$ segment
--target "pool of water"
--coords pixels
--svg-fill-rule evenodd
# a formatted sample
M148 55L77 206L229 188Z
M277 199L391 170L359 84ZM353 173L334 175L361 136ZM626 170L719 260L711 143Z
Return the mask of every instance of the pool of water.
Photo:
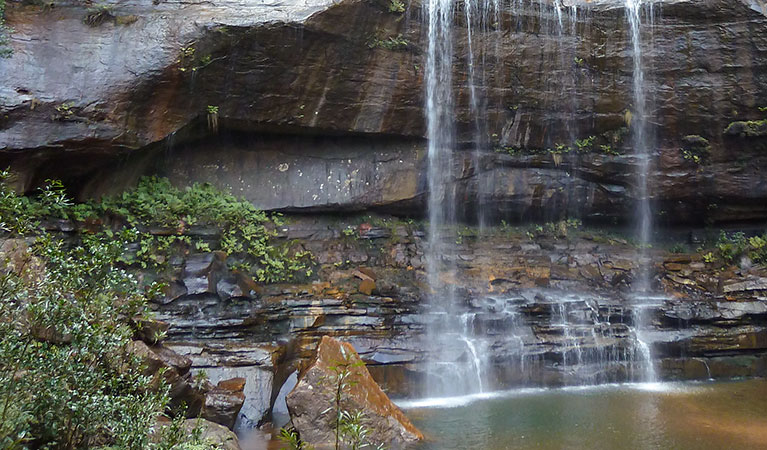
M426 436L426 441L418 449L479 449L486 450L509 449L674 449L678 450L737 449L767 449L767 380L750 380L737 382L679 383L610 385L553 389L527 389L472 396L397 402Z

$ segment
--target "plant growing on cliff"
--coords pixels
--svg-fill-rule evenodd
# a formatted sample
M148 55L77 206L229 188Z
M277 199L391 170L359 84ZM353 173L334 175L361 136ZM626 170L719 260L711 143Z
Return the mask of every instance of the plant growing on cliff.
M381 48L392 51L399 51L407 49L410 45L409 41L402 36L402 34L398 34L397 36L391 36L387 38L383 39L374 36L369 39L367 46L372 49L377 48Z
M6 4L5 0L0 0L0 58L6 58L12 56L12 49L8 46L9 42L9 35L12 30L5 25L5 10Z
M400 14L405 12L405 5L402 1L398 0L390 0L389 6L388 8L389 12L394 13Z
M179 245L192 246L191 238L184 233L192 226L213 226L220 231L218 242L222 251L230 255L239 255L252 259L256 278L260 281L269 283L292 280L297 274L312 275L309 266L311 253L303 251L291 251L289 245L277 245L273 240L275 232L266 227L280 224L278 216L268 216L250 203L223 192L208 184L195 184L183 190L175 187L166 179L155 177L143 177L136 188L117 196L103 198L101 202L90 204L90 211L83 216L98 217L110 216L123 218L129 229L137 230L138 235L132 242L143 242L135 260L144 267L160 265L167 260L173 247ZM169 231L168 236L154 235L145 230L161 226ZM133 262L129 256L126 262Z
M718 256L724 261L729 264L735 262L738 258L747 257L753 262L759 264L767 264L767 233L760 236L747 237L744 233L740 232L729 235L723 231L720 234L716 247Z
M119 234L83 234L77 242L64 240L39 229L41 216L70 215L73 205L59 182L50 182L36 198L18 196L8 186L8 172L0 173L0 218L4 224L5 239L0 247L0 408L0 449L44 448L49 449L101 448L140 449L213 449L217 447L182 436L170 442L164 433L158 433L150 443L150 436L158 416L162 414L167 404L167 389L161 374L145 376L143 363L130 351L133 333L130 320L146 312L147 299L156 293L154 287L142 289L136 278L117 263L124 250L125 239Z
M218 131L218 118L219 108L218 106L208 105L206 111L207 109L207 118L208 128L215 133L219 132Z
M113 11L114 7L112 5L104 4L98 4L88 10L83 20L84 23L92 27L97 27L108 21L116 20Z

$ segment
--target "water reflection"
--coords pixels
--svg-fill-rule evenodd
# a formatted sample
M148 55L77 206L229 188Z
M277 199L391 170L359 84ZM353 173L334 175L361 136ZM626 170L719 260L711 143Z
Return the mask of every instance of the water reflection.
M546 390L533 389L488 395L434 400L430 406L427 401L402 403L407 413L429 438L423 449L639 449L672 449L689 450L767 448L767 380L754 380L734 383L676 384L663 383L601 386Z

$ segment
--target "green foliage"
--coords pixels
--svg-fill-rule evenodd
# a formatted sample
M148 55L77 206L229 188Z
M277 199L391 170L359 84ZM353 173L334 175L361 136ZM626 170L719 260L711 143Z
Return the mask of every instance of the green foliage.
M738 121L730 123L725 130L724 133L728 135L738 135L744 137L758 137L767 135L767 119L762 120L742 121Z
M570 218L571 219L561 220L557 222L549 222L542 225L533 225L526 233L527 237L532 240L542 237L552 237L556 239L563 238L567 238L570 232L580 229L583 223L578 219Z
M281 450L311 450L313 447L309 445L301 439L297 431L293 429L280 428L280 434L277 438L287 446L281 448Z
M511 146L496 146L495 151L499 153L505 153L514 156L525 154L547 154L556 155L567 154L576 151L580 153L590 153L598 150L605 154L618 156L620 153L615 149L622 141L625 129L621 128L598 136L591 135L581 139L577 139L570 144L558 142L553 147L545 148L523 148ZM497 139L497 135L493 134L492 137Z
M226 253L241 258L241 268L251 271L258 281L269 283L289 281L299 276L311 276L311 254L306 251L292 251L289 244L277 245L273 240L275 232L266 227L280 225L279 216L268 216L248 202L223 192L208 184L196 184L183 190L174 187L167 179L155 177L142 177L136 188L119 195L104 197L101 201L74 205L66 196L63 185L58 181L50 180L36 197L17 196L8 185L10 174L4 170L0 174L0 230L23 236L38 230L42 219L51 218L97 223L104 218L116 219L122 226L101 229L97 234L107 239L119 241L124 248L136 248L131 252L122 252L115 260L125 264L160 270L165 268L173 252L186 252L192 247L202 251L210 251L210 244L199 241L193 242L191 236L185 234L192 225L215 227L220 233L215 243ZM156 229L161 229L156 235L151 231Z
M389 12L394 13L400 14L405 12L405 5L402 1L398 0L390 0L389 6L388 8Z
M686 249L685 245L681 243L675 243L671 248L670 246L669 252L675 254L680 254L685 253Z
M97 27L108 21L116 20L113 11L114 7L112 5L104 4L98 4L88 10L83 20L84 23L92 27Z
M207 108L207 116L208 128L215 132L219 131L218 130L218 118L219 108L218 106L208 105Z
M367 44L369 48L381 48L392 51L397 51L406 50L410 45L409 41L402 36L402 34L398 34L397 36L393 36L383 39L377 37L373 37L369 40Z
M0 232L8 232L15 235L21 235L32 232L38 228L40 224L39 219L45 217L55 217L60 218L65 216L67 211L73 206L71 200L67 198L62 183L57 180L47 180L47 184L41 189L36 197L18 196L9 185L11 176L8 170L0 171Z
M731 264L741 257L745 256L751 259L752 262L759 264L767 264L767 232L761 236L746 237L744 233L740 232L729 235L723 231L721 231L716 247L717 255L726 263Z
M65 102L60 104L55 107L56 113L51 118L52 120L57 121L68 121L74 118L75 111L75 102Z
M208 184L195 184L183 190L174 187L167 179L155 177L143 177L135 188L120 195L103 198L100 203L91 204L91 216L117 216L124 220L129 229L135 230L136 236L129 241L140 243L135 258L126 258L127 263L137 262L141 267L160 266L167 261L173 248L179 245L189 247L192 239L184 234L188 227L196 225L212 226L220 230L219 244L221 249L228 254L251 259L256 278L262 282L272 283L291 280L300 273L310 276L311 272L308 263L312 256L307 252L291 252L289 246L274 245L270 240L276 234L266 227L270 224L280 225L278 216L269 217L250 203L223 192ZM150 234L147 230L154 227L162 227L170 230L172 234L163 236Z
M8 46L9 42L9 34L13 31L5 25L5 14L6 0L0 0L0 58L6 58L12 56L12 49Z
M596 136L590 136L584 139L576 139L575 144L576 149L580 152L584 152L592 150Z
M68 248L62 240L43 234L37 238L30 252L21 263L5 261L0 279L0 317L9 318L0 322L0 414L1 448L37 447L71 449L109 443L121 448L139 449L148 447L148 433L158 414L163 410L167 399L164 389L154 389L151 378L142 375L140 361L127 351L133 333L125 319L144 313L146 297L133 276L113 265L122 250L120 243L100 235L84 236L80 244Z
M699 164L703 162L710 152L711 147L708 140L698 135L689 135L682 138L683 145L680 150L684 159Z
M161 372L152 376L144 375L142 363L130 350L133 333L128 320L147 313L146 300L157 292L155 285L143 290L136 278L117 263L124 251L126 229L117 234L103 232L83 235L73 244L39 229L41 217L68 217L74 209L60 182L52 181L34 198L17 196L7 185L8 172L0 172L0 215L3 221L3 231L11 235L36 234L25 239L7 240L0 266L0 406L0 449L43 448L47 449L104 448L135 449L212 449L217 448L201 440L167 428L150 440L155 421L167 405L167 389ZM181 416L173 423L178 430L183 420Z
M584 64L584 59L576 56L575 58L574 56L574 62L577 67L582 67Z

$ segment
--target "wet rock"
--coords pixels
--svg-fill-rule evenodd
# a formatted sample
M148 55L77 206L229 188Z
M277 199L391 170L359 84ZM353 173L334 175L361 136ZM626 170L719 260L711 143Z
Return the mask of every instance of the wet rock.
M244 386L244 380L243 378L242 387L238 390L234 390L226 389L221 387L221 382L215 387L206 392L205 397L205 402L202 417L215 423L225 426L233 430L239 413L243 406L245 400L245 396L243 392Z
M170 280L163 288L163 293L164 295L158 298L156 297L151 300L155 303L163 304L168 304L179 298L188 294L188 290L182 281L178 280Z
M141 17L127 27L111 23L97 29L81 23L87 8L77 2L58 5L55 16L11 1L6 14L14 33L14 56L0 66L0 76L4 79L0 166L12 165L23 191L32 191L39 179L69 177L83 186L82 197L120 190L135 181L134 175L160 171L179 182L206 181L233 189L262 209L290 211L356 211L373 209L423 214L425 168L423 94L426 23L419 9L410 6L403 16L382 13L380 5L359 1L289 0L278 7L268 3L228 4L120 3L120 17ZM488 152L478 161L461 154L454 167L458 197L473 198L481 191L490 211L506 218L548 220L575 215L602 220L630 220L637 194L628 174L636 173L637 163L625 141L625 112L631 110L630 38L621 1L579 2L574 34L541 32L555 25L550 5L526 4L500 14L497 26L477 32L475 52L492 52L511 64L487 61L487 135L478 138L515 154ZM760 137L741 139L739 135L760 134L766 81L751 74L761 71L767 50L752 41L766 30L763 10L747 0L698 3L663 0L662 24L653 28L655 46L645 54L647 97L658 99L653 132L658 138L658 162L652 166L651 190L665 221L754 220L766 218L764 172L767 156L758 152ZM468 37L464 25L455 22L456 141L470 145L476 138L476 124L466 95ZM572 143L574 129L579 136L611 136L612 154L593 151L554 156L544 150L558 143ZM218 105L221 126L259 136L244 143L215 136L199 123L209 105ZM408 51L372 48L364 44L379 33L406 38ZM680 156L680 147L707 143L711 148L707 164L690 164ZM63 104L71 103L71 117L52 119ZM184 56L177 42L168 42L169 35L180 37L192 57ZM388 230L371 228L364 237L385 237ZM736 153L749 157L749 164L740 166L731 156ZM476 204L463 204L460 212L471 216ZM347 17L360 18L355 27L342 26ZM561 92L578 93L562 103ZM110 40L117 28L125 40ZM573 68L573 57L585 62Z
M272 390L273 373L270 368L261 366L245 366L233 367L224 365L216 367L205 367L204 369L211 383L217 383L219 388L212 391L219 391L216 395L214 401L218 404L216 410L221 418L225 418L226 425L230 427L229 418L233 419L230 426L240 434L246 434L263 422L267 417L270 407L270 398ZM224 390L225 386L233 387L233 379L245 380L242 392L233 392L229 390ZM221 361L225 363L230 361Z
M724 293L734 293L750 291L767 291L767 277L763 277L761 278L757 278L735 283L727 284L723 287Z
M224 299L235 297L241 297L245 296L245 291L244 293L237 281L233 276L228 278L223 278L219 280L216 286L216 290L219 296Z
M186 258L182 279L189 295L209 293L216 293L217 284L219 274L217 273L223 266L223 262L226 255L221 252L211 252L209 253L197 254L191 255Z
M421 434L388 398L372 378L352 346L326 336L321 340L311 364L300 374L297 386L287 395L287 404L293 425L307 442L319 448L332 447L335 435L335 415L334 402L336 387L333 381L338 374L338 368L348 364L349 378L355 382L347 387L342 394L341 409L351 413L360 412L365 415L371 442L399 448L423 438Z

